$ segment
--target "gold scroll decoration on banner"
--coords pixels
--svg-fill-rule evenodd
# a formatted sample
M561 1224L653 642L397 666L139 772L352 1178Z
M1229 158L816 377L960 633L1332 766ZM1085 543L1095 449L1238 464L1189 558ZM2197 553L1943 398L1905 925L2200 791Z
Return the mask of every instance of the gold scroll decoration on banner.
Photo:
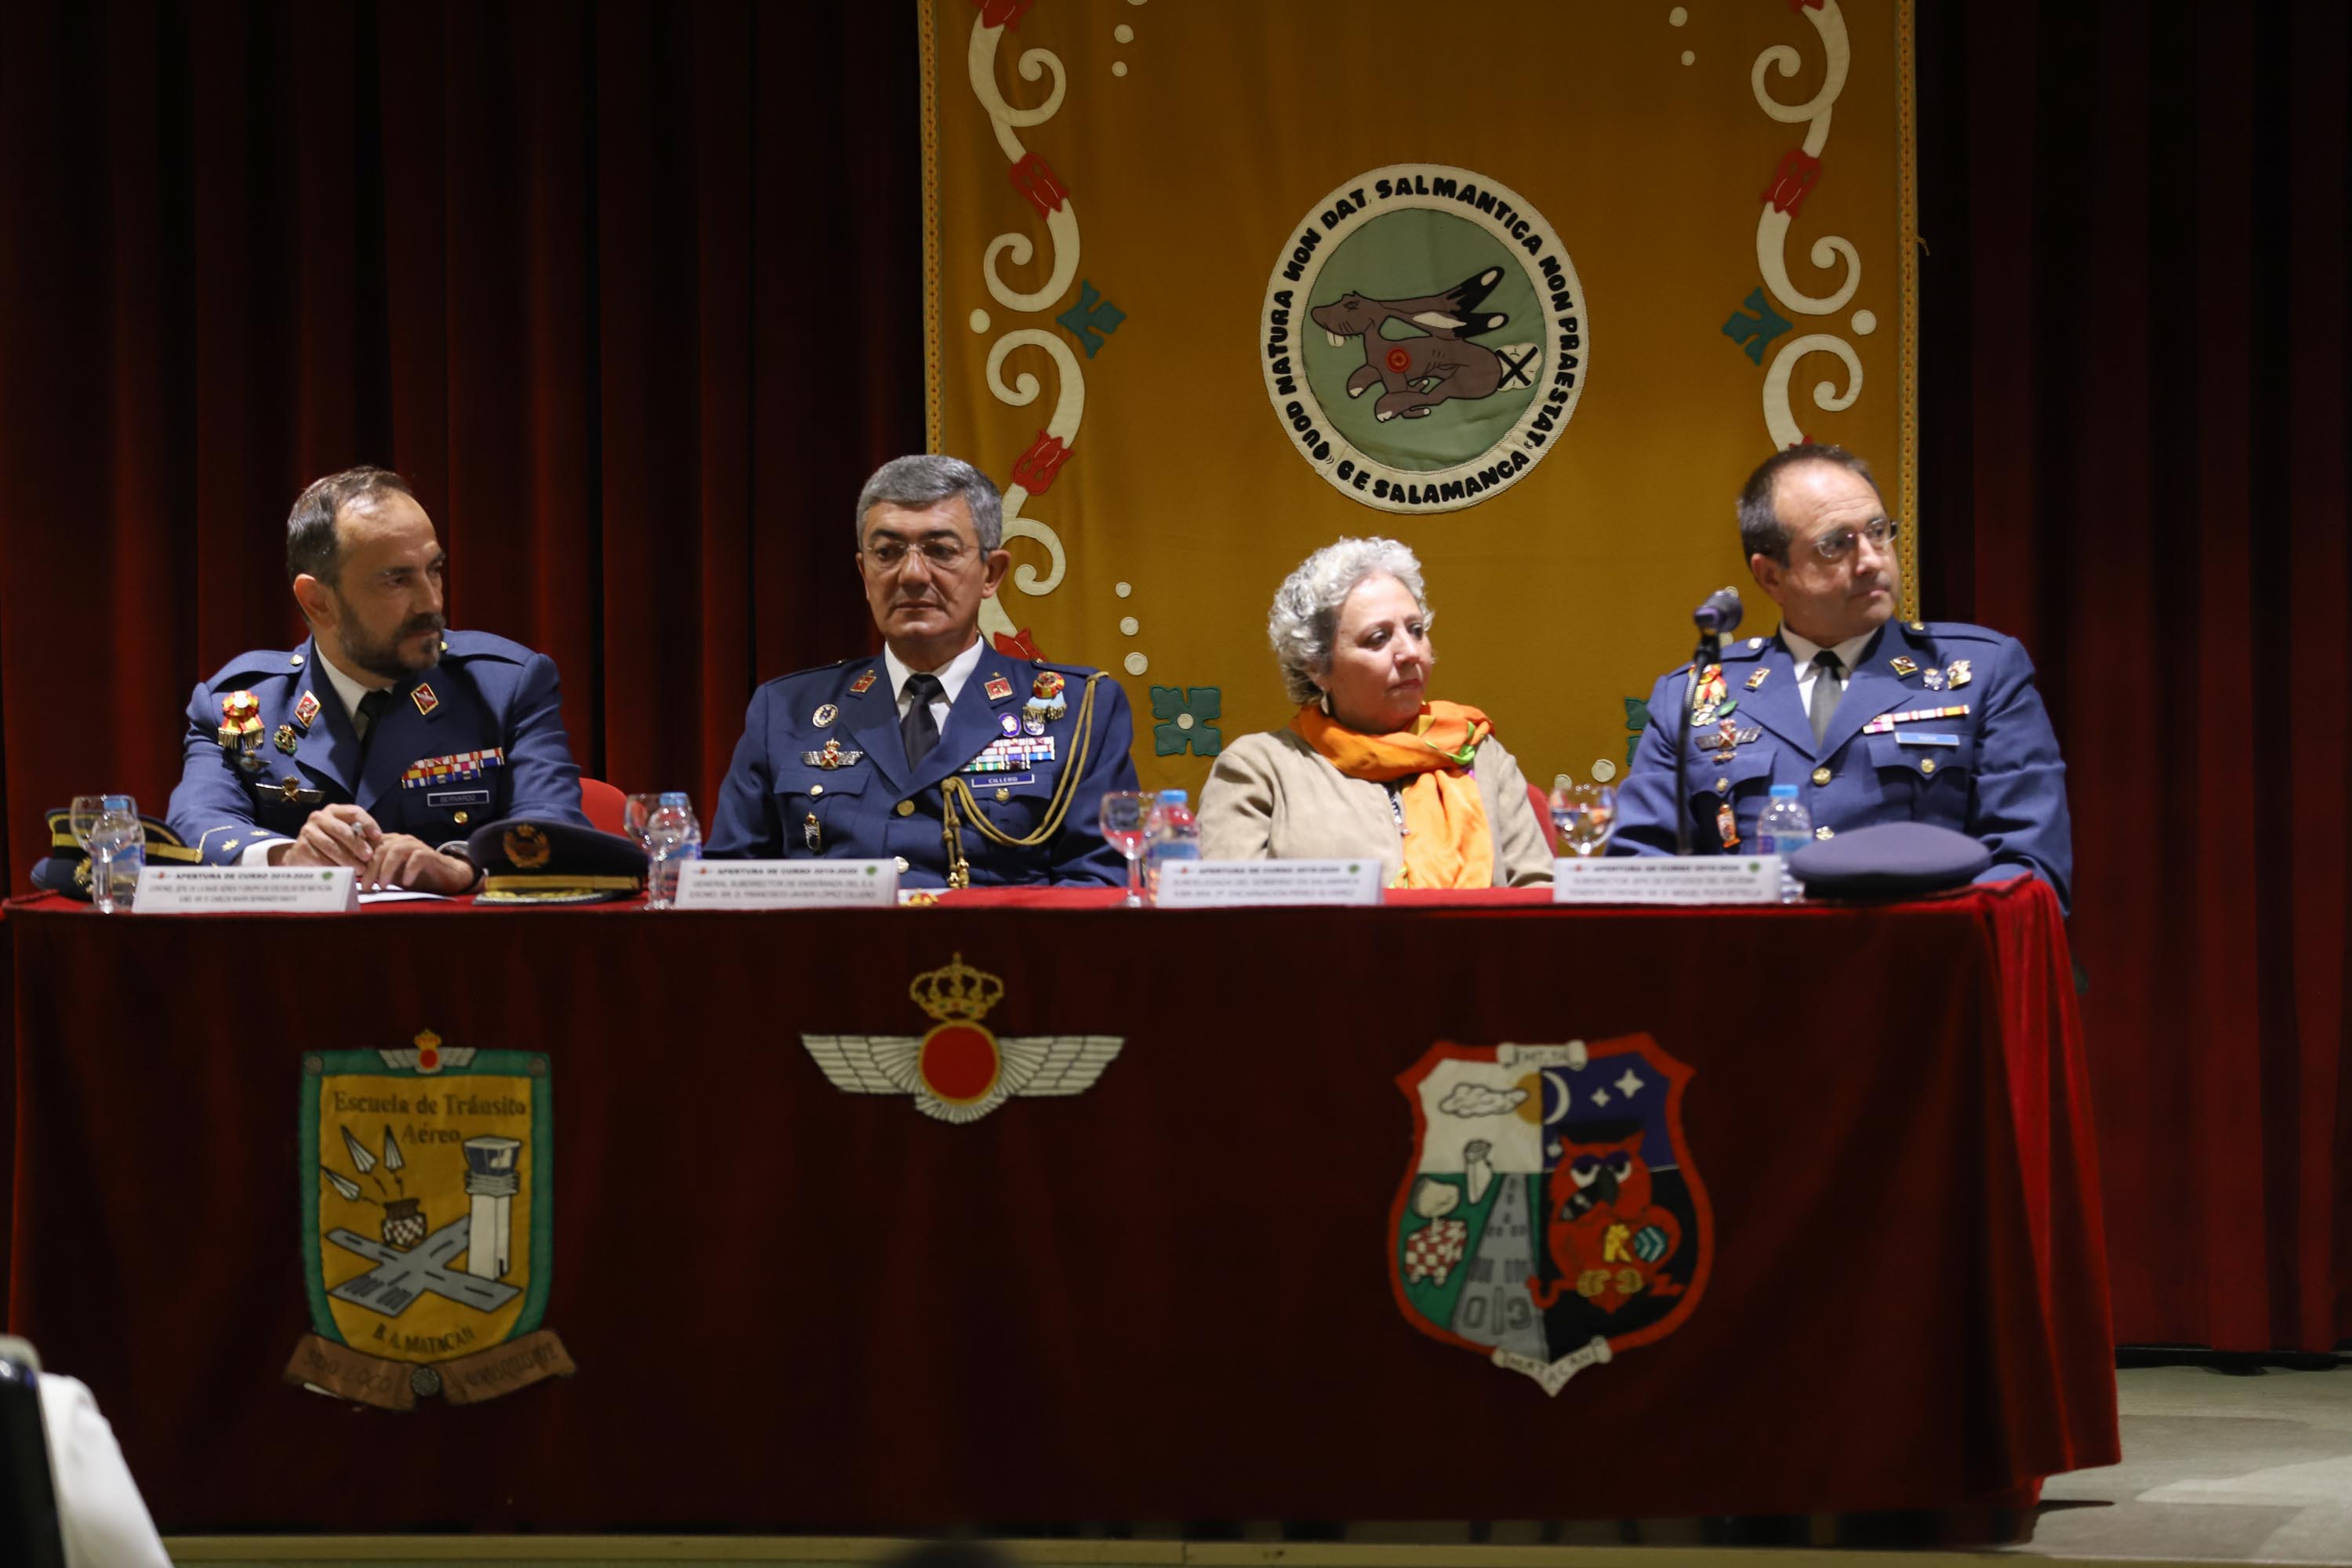
M1226 738L1288 721L1265 624L1274 588L1309 551L1345 534L1390 533L1420 553L1435 620L1434 694L1484 708L1532 778L1621 770L1655 676L1690 653L1689 608L1722 583L1748 584L1732 504L1743 477L1776 447L1832 440L1870 458L1913 551L1909 12L1906 0L1792 0L1575 12L1514 3L1449 19L1441 59L1416 0L924 1L930 442L981 464L1004 489L1013 571L982 622L1000 647L1108 668L1132 700L1143 783L1198 789ZM1773 607L1751 588L1746 634L1769 634Z

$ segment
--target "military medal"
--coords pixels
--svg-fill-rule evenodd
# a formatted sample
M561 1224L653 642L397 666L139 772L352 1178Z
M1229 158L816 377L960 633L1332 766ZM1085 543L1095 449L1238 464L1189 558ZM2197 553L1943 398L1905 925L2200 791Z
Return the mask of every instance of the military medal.
M1970 659L1960 659L1953 662L1948 668L1948 678L1951 688L1957 689L1969 685L1972 679Z
M830 726L838 717L838 709L836 705L828 702L818 707L812 715L811 722L813 726L821 728Z
M1046 722L1044 717L1033 712L1025 715L1019 723L1019 730L1031 736L1041 736L1045 733Z
M284 777L278 786L278 792L284 803L291 805L314 805L324 801L324 793L319 790L305 788L299 776L290 774Z
M1740 843L1734 810L1731 805L1727 801L1720 805L1717 820L1717 825L1723 847L1727 851L1736 850Z
M411 693L411 700L421 717L427 717L440 706L440 700L428 684L421 681Z
M1013 695L1013 684L1000 674L991 676L985 684L984 690L989 700L992 702L1004 701Z
M822 853L822 838L820 823L815 814L812 812L806 815L803 825L804 844L812 853Z
M1946 686L1946 677L1943 671L1932 666L1926 668L1922 676L1922 683L1927 689L1940 690Z
M1014 736L1021 732L1021 720L1014 715L1009 712L1000 716L1000 727L1003 734L1008 737Z
M1696 703L1691 721L1695 728L1717 722L1718 713L1731 711L1730 708L1723 705L1727 689L1719 664L1709 664L1701 672L1695 689Z
M1695 745L1701 751L1721 751L1721 760L1727 761L1735 755L1737 745L1756 743L1761 738L1761 730L1758 727L1738 728L1733 720L1719 721L1717 732L1696 737Z
M848 690L851 695L862 695L874 685L876 679L875 671L869 669L861 673L849 686Z
M292 755L297 751L298 742L295 729L290 723L281 723L272 736L273 744L285 754Z
M1066 684L1065 677L1055 670L1041 670L1033 680L1032 696L1024 704L1024 730L1028 730L1029 721L1035 721L1039 727L1027 732L1034 734L1042 734L1044 720L1061 718L1066 710L1066 701L1061 695Z
M312 691L306 689L301 695L293 712L293 724L306 734L320 710L320 702Z
M1916 672L1919 668L1916 661L1906 656L1895 656L1890 659L1889 664L1897 677L1907 678Z
M1757 668L1748 678L1746 682L1746 689L1753 692L1762 686L1771 672L1769 667Z

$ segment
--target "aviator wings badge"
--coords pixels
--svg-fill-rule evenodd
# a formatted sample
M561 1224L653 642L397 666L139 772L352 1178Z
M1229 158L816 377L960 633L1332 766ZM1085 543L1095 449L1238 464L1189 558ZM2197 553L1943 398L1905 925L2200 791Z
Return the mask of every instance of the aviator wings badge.
M1005 994L1002 979L963 963L958 952L948 966L916 976L908 994L937 1024L922 1037L803 1034L803 1045L830 1081L844 1092L909 1095L922 1113L957 1125L979 1121L1014 1096L1072 1096L1090 1089L1124 1046L1123 1037L1069 1035L998 1038L980 1022Z

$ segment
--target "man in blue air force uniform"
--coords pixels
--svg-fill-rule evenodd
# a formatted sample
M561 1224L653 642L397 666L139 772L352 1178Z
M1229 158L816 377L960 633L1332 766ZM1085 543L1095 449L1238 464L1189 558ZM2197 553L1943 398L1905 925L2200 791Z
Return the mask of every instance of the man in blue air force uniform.
M568 750L552 661L491 634L444 630L442 550L432 522L397 474L363 467L316 480L297 500L288 523L288 570L294 595L313 632L299 649L243 654L194 690L188 710L183 777L171 800L168 823L212 865L353 866L362 884L457 894L477 880L464 847L472 826L515 815L584 824L576 768Z
M1757 821L1773 784L1796 784L1821 840L1857 827L1898 821L1931 822L1977 837L1994 857L1981 881L2037 874L2068 904L2073 858L2063 764L2022 645L1979 625L1894 621L1899 572L1894 550L1897 523L1887 518L1866 463L1836 446L1803 446L1774 455L1749 478L1738 506L1752 575L1782 613L1778 635L1726 643L1720 666L1705 677L1694 723L1685 667L1657 682L1635 761L1619 793L1615 847L1639 854L1675 852L1678 746L1689 753L1687 814L1695 853L1756 849Z
M1002 655L978 634L981 602L995 593L1011 561L1002 543L1002 499L984 473L956 458L924 454L888 462L867 481L857 503L858 569L886 652L780 678L755 691L705 847L711 858L830 858L894 859L906 887L1123 882L1126 862L1101 837L1097 817L1105 791L1135 789L1129 711L1121 688L1100 672Z

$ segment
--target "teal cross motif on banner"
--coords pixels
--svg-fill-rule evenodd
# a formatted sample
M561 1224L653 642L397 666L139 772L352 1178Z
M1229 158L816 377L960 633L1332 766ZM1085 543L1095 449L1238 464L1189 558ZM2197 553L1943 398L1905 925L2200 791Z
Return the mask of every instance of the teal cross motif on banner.
M1213 757L1222 751L1221 732L1208 722L1221 717L1221 692L1219 688L1182 688L1154 686L1150 689L1151 709L1157 722L1154 729L1155 755L1181 755L1189 747L1194 756Z

